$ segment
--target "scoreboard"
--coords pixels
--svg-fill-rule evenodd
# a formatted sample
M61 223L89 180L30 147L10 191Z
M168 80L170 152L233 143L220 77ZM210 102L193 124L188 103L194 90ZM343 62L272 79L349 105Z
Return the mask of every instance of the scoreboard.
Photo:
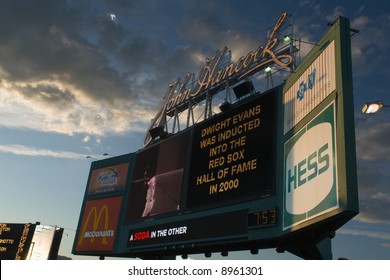
M316 245L333 237L334 232L358 213L358 205L353 104L349 31L349 21L341 17L331 28L284 83L266 92L253 94L231 105L227 110L133 153L93 162L91 167L72 253L76 254L102 256L156 258L197 253L224 252L238 250L256 250L264 248L275 248L279 251L287 250L304 258L323 258L323 251Z
M0 223L0 260L24 260L28 258L28 254L33 237L36 225L30 223L26 224L4 223Z

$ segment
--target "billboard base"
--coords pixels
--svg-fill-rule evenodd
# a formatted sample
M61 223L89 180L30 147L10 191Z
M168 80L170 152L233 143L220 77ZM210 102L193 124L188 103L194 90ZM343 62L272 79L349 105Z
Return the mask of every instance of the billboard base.
M308 260L332 260L331 237L326 237L321 240L317 242L308 242L298 243L291 242L285 247L279 247L275 250L279 253L283 253L285 250L303 259Z

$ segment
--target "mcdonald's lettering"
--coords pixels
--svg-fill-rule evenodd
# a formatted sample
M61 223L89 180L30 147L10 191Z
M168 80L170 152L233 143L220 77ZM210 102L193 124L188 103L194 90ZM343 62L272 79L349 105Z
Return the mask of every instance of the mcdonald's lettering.
M81 222L80 223L75 251L108 251L112 250L114 246L119 215L121 207L122 197L120 196L113 197L93 200L87 200L84 208Z
M98 214L96 206L93 206L89 212L84 224L80 237L79 242L80 246L83 242L85 237L90 238L90 242L92 243L95 241L95 237L102 237L102 244L107 244L107 234L102 234L102 232L100 231L96 232L97 229L100 221L104 212L104 230L108 230L109 217L107 204L106 206L105 204L100 210ZM93 216L92 231L87 232L87 228L89 224L92 214ZM91 233L95 231L95 234ZM113 234L109 236L113 236Z

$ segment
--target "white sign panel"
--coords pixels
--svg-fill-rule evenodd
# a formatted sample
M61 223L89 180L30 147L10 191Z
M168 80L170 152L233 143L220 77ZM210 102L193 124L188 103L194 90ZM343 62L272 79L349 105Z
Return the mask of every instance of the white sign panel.
M32 244L29 252L28 259L33 260L48 260L49 258L50 250L54 239L56 228L56 226L44 226L38 225L36 228L32 241Z
M336 89L335 53L335 45L333 40L325 49L292 86L287 91L284 96L284 132L285 134L307 115L331 93Z
M284 205L283 226L284 230L327 212L332 210L338 208L337 166L336 159L335 130L335 106L333 102L301 130L285 143L284 156Z

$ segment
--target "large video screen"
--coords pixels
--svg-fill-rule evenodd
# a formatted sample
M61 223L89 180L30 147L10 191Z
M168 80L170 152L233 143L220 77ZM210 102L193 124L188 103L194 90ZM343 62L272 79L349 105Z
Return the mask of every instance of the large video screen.
M189 169L189 178L187 194L187 209L213 207L250 199L256 199L263 196L268 196L273 193L275 185L275 162L276 110L276 92L269 93L250 98L243 104L204 122L194 128Z
M126 213L125 218L125 223L133 222L137 220L157 215L180 211L183 207L181 202L184 173L186 162L189 138L190 131L185 132L168 139L162 143L143 150L137 153L135 159L135 166L130 187Z

